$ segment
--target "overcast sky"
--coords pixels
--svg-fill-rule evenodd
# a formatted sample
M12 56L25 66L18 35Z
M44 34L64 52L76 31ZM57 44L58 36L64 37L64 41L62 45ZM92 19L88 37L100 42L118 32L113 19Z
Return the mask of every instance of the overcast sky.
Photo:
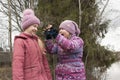
M107 71L107 75L106 77L107 79L105 80L120 80L120 62L117 62L113 64L112 65Z
M109 30L104 39L102 40L101 45L108 46L110 46L111 50L120 51L120 0L110 0L109 4L106 9L104 14L105 16L105 18L112 20L112 21L109 26L109 29L107 30ZM112 64L110 68L108 69L107 70L107 74L106 78L108 78L105 80L120 80L120 62L115 62L117 63ZM107 0L102 0L105 1Z
M111 50L120 51L120 0L110 0L108 5L104 13L105 17L106 18L111 20L111 22L109 26L108 32L105 37L102 41L101 44L105 46L109 46ZM102 0L105 1L107 0Z

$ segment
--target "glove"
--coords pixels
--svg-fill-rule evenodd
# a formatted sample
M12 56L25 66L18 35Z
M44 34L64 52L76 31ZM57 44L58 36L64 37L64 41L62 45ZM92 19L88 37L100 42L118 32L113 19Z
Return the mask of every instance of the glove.
M49 39L53 39L51 38L55 39L57 37L58 33L58 32L55 28L51 27L48 31L48 28L44 33L47 40Z

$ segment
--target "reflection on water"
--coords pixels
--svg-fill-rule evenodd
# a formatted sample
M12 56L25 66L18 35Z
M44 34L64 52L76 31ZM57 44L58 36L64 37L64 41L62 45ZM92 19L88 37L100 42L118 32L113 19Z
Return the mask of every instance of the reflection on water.
M111 67L107 70L106 74L107 72L106 79L107 80L120 80L120 61L118 62L117 62L111 65Z

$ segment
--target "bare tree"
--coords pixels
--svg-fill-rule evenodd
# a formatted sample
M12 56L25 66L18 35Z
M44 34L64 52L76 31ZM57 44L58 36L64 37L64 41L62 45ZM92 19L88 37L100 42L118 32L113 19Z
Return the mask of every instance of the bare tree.
M21 14L23 10L27 8L31 8L34 9L37 2L37 0L11 0L10 2L11 6L10 4L11 10L11 21L13 24L12 23L13 29L13 31L17 31L21 32L22 30L20 25L21 23L21 19L22 15ZM8 4L6 3L2 0L0 2L1 6L2 4L2 9L1 7L0 12L1 12L7 16L9 16L8 12L7 11L9 8Z
M8 0L8 15L9 21L8 19L9 25L9 33L8 31L9 39L8 41L10 49L10 55L12 52L12 32L11 19L11 5L10 7L11 3L10 5L11 0Z
M22 14L20 13L22 13L24 9L29 8L30 8L34 9L36 4L38 0L9 0L3 1L5 0L0 0L0 4L2 8L0 8L0 12L6 16L5 18L7 18L8 16L7 22L8 20L8 24L4 24L6 25L6 26L4 26L7 31L8 29L8 38L9 36L8 40L9 38L8 42L9 40L8 44L10 48L10 53L12 50L12 32L15 31L21 32L22 30L21 26L21 22ZM7 25L8 27L7 26L6 28Z

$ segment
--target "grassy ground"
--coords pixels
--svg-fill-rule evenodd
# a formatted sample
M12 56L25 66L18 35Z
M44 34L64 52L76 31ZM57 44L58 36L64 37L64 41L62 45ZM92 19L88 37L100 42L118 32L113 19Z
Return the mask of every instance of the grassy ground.
M4 66L6 67L0 67L0 80L13 80L11 78L12 74L11 67L8 67Z

